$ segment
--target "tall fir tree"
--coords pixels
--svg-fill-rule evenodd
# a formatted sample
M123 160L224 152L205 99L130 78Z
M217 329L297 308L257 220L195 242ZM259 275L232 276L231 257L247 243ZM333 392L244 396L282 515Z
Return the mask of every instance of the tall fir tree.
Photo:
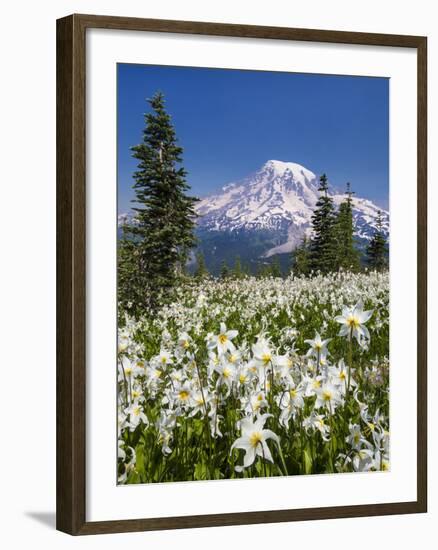
M138 169L134 174L135 207L134 207L136 222L128 228L129 237L120 242L119 272L130 271L132 276L126 295L122 292L122 306L130 302L132 312L138 315L146 308L156 308L163 299L170 298L175 284L184 271L189 252L195 243L194 231L196 215L194 207L197 200L187 194L190 188L186 181L186 170L181 166L183 149L177 144L176 135L169 115L166 111L163 93L157 92L149 102L152 111L145 115L145 124L142 143L132 148L134 158L138 159ZM126 282L126 272L121 282Z
M367 248L367 263L371 270L381 271L387 268L388 264L388 255L386 238L383 231L382 214L379 209L377 216L376 225L377 226L373 236Z
M337 243L336 258L336 269L342 268L344 270L356 272L360 270L360 258L358 250L355 246L354 235L354 230L353 211L352 207L353 203L352 197L354 193L351 189L350 182L347 183L346 198L340 205L336 220L335 230Z
M333 199L328 193L328 183L326 174L322 174L320 178L319 192L321 193L312 216L312 221L313 235L310 248L310 264L312 270L327 273L336 269L336 244L335 225L336 219Z

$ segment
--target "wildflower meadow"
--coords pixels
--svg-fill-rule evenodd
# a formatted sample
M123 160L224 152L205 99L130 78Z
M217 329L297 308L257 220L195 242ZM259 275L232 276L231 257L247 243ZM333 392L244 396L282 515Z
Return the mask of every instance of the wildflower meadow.
M389 277L387 271L353 273L341 271L310 277L256 277L187 279L177 287L176 298L135 318L124 312L119 325L118 368L118 483L123 484L353 472L381 471L389 469Z

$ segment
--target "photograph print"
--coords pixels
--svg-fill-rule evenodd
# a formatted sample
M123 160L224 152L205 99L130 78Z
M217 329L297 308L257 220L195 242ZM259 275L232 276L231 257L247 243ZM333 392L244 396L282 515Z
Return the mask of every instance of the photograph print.
M390 470L389 370L389 80L385 78L206 68L117 64L118 219L117 224L118 376L118 485L323 474L359 473L373 475Z

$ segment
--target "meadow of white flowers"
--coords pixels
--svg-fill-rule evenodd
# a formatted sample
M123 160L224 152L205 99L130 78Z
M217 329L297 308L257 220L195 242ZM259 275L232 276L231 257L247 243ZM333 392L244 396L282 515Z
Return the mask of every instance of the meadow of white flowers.
M118 383L118 481L122 484L342 472L387 470L389 465L389 281L387 273L338 273L314 278L210 279L189 283L179 288L177 300L158 311L135 322L127 316L119 329Z

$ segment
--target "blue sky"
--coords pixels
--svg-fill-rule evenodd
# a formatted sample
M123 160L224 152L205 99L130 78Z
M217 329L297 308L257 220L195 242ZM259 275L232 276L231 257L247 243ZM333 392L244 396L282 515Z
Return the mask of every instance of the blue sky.
M256 170L270 159L296 162L318 174L327 173L331 184L342 189L349 180L358 196L370 198L384 208L388 208L389 178L389 79L359 77L216 69L118 64L118 170L119 212L127 212L132 205L132 174L136 167L136 161L131 155L130 147L141 142L145 113L150 109L146 100L159 90L165 95L167 109L172 118L180 144L184 149L184 165L194 196L205 196L229 182L237 180Z

